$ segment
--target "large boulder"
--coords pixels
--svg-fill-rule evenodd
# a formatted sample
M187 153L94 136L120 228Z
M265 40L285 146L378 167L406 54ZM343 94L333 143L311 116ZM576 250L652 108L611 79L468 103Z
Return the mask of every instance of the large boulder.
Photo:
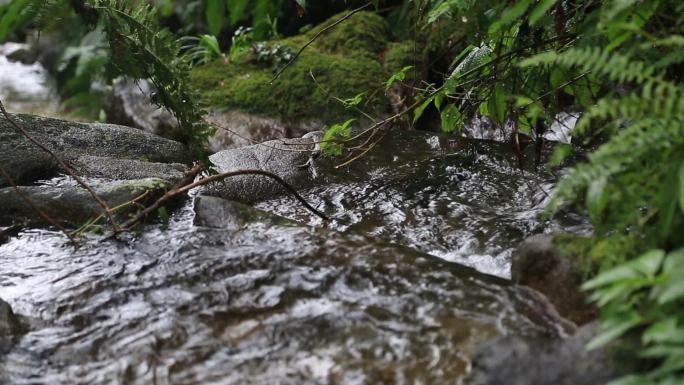
M568 237L545 234L533 236L525 240L513 256L511 268L511 278L516 283L530 287L546 295L556 307L561 315L580 325L596 319L597 313L595 308L587 303L587 294L580 289L582 283L586 274L586 268L576 254L567 249L558 245ZM586 244L588 239L572 236L574 243Z
M412 52L407 44L392 43L389 25L383 18L371 12L358 12L334 28L322 34L272 83L275 72L289 61L295 53L326 26L341 18L343 14L336 15L305 33L284 39L254 44L252 50L229 60L217 60L194 69L191 77L208 101L211 110L210 121L228 126L231 131L237 131L239 135L219 129L211 144L215 150L237 147L245 142L240 137L246 132L249 139L259 142L275 138L296 137L326 125L340 123L354 117L361 126L369 123L362 110L376 117L390 114L395 98L385 92L385 80L407 63ZM344 104L342 100L350 100L362 94L363 100L357 109ZM244 129L244 125L253 125L254 129Z
M72 161L84 156L91 156L167 163L171 162L186 163L190 161L189 153L182 144L128 127L114 125L94 123L87 124L30 115L17 114L12 117L35 139L66 161ZM53 157L31 142L24 136L4 117L0 117L0 164L10 175L16 183L22 184L56 175L60 171L59 166ZM7 185L6 181L0 177L0 186Z
M598 334L598 327L596 323L590 323L581 328L575 335L564 339L545 338L539 339L525 339L515 336L501 337L477 349L472 359L472 371L464 384L468 385L603 385L633 369L620 353L628 346L610 346L589 351L585 349L586 344Z

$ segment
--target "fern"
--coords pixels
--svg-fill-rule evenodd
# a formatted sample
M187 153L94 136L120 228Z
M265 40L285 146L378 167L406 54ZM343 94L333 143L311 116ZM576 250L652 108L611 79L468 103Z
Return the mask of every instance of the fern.
M635 60L629 56L617 53L610 53L600 47L589 47L587 48L574 48L561 53L555 51L551 51L540 54L521 61L520 66L524 67L537 66L541 64L554 64L566 67L578 67L585 71L590 71L600 76L604 76L609 80L619 82L636 82L641 83L648 80L654 80L655 68L642 62Z
M199 104L200 97L190 86L190 58L181 52L181 44L169 31L159 28L155 9L151 6L143 3L133 7L128 0L91 0L88 4L97 14L108 39L111 52L111 65L121 73L139 79L149 79L156 89L153 101L169 109L175 115L184 131L185 140L199 157L205 158L202 148L205 141L213 132L203 118L205 112Z

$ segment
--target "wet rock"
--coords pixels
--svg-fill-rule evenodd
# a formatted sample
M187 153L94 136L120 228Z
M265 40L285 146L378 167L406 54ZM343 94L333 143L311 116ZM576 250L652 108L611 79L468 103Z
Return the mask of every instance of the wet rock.
M9 304L0 299L0 354L7 353L13 342L19 335L23 333L23 328L18 318L16 317Z
M23 227L16 225L11 225L13 226L4 227L0 227L0 245L1 245L7 242L12 237L17 236L20 231Z
M51 225L22 198L29 198L35 206L52 218L68 226L78 226L101 214L103 210L87 190L72 183L69 185L55 185L23 186L18 188L22 191L21 197L12 187L0 188L0 224L10 224L14 222L22 222L31 225ZM138 198L137 202L141 204L149 203L164 193L170 186L170 182L157 178L150 178L137 180L105 182L101 181L89 181L89 184L100 197L112 208L119 206ZM137 209L137 205L130 205L117 211L116 215L122 218L133 209Z
M133 127L168 138L177 139L181 137L180 124L171 112L152 103L151 98L153 91L153 87L147 79L141 79L136 81L126 78L117 78L112 85L112 92L106 105L107 119L111 123Z
M197 196L194 202L194 210L195 214L194 223L197 226L216 228L230 230L238 230L250 224L258 222L270 224L277 224L281 225L294 224L294 222L282 217L256 209L238 202L231 201L220 198L208 196Z
M596 308L587 304L587 295L579 289L583 281L583 275L577 261L565 252L554 243L554 235L545 234L532 236L524 241L513 256L511 268L511 277L514 282L530 287L546 295L556 307L561 315L581 325L597 318Z
M119 159L130 159L157 162L172 162L187 163L190 159L184 146L179 143L128 127L96 123L86 124L22 114L12 115L27 131L31 136L67 161L71 161L83 156L109 157ZM21 184L56 175L59 169L57 162L40 148L27 140L24 136L17 132L7 119L0 117L0 163L17 183ZM7 184L1 177L0 186Z
M222 112L216 111L207 115L207 120L216 126L217 131L209 140L208 149L213 153L223 150L241 147L274 139L300 137L306 133L318 130L322 125L316 121L288 123L276 118L267 118L236 111Z
M254 45L253 51L228 61L217 60L193 69L192 78L194 83L203 93L212 111L229 112L236 111L282 123L286 127L294 129L288 136L301 136L300 128L341 123L351 118L356 118L359 125L367 124L367 119L358 111L347 107L335 99L349 99L364 92L363 110L374 116L382 116L391 113L390 98L385 96L383 79L387 79L400 61L396 57L402 54L413 58L415 54L408 51L392 50L392 69L386 66L382 59L388 48L391 32L386 20L372 12L358 12L334 29L320 35L276 81L272 82L274 69L286 63L298 49L326 26L344 16L339 13L303 34Z
M310 137L289 139L268 141L264 143L235 149L222 151L210 156L210 160L221 173L238 170L255 169L267 171L275 174L292 186L297 189L309 187L313 184L315 177L311 160L316 153L314 139ZM252 203L265 198L279 195L288 191L273 179L259 175L245 175L233 177L208 185L202 190L202 194L248 203Z
M478 349L472 360L472 372L464 383L467 385L602 385L625 373L630 366L624 361L615 345L590 351L585 350L586 344L597 335L597 326L595 322L584 326L574 336L564 339L524 339L513 336L502 337Z
M156 163L130 159L120 159L104 157L90 156L82 156L75 160L71 165L78 174L93 178L103 178L113 180L129 180L151 178L159 178L170 182L173 184L177 183L182 179L187 168L184 164L176 163Z

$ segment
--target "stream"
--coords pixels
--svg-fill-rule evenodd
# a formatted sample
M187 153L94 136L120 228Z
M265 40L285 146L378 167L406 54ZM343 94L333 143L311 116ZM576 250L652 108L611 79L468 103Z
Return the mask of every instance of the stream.
M286 196L258 203L250 222L236 230L195 226L192 198L185 201L165 223L150 223L141 232L106 241L96 234L87 235L78 249L69 245L60 233L29 228L0 246L0 295L30 328L6 356L0 356L0 384L460 384L471 368L470 355L478 346L499 336L514 335L530 338L566 335L563 323L544 300L509 282L511 257L517 245L530 234L560 230L583 232L587 223L570 215L544 220L539 218L557 175L527 150L522 160L505 144L483 141L454 141L446 137L408 132L396 137L347 169L328 168L329 182L302 192L305 198L332 218L324 224ZM22 98L14 97L8 106L20 107ZM8 68L0 54L0 74ZM0 75L0 90L7 80Z

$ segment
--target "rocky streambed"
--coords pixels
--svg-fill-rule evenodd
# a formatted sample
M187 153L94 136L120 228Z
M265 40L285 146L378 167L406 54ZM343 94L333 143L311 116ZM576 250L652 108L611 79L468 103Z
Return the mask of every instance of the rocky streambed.
M519 157L503 144L476 140L456 141L436 134L404 131L390 136L368 157L345 168L335 168L335 161L315 153L315 134L220 152L210 157L220 171L255 167L279 174L332 219L324 223L300 207L273 182L248 175L191 192L191 197L174 203L168 220L148 223L141 231L110 240L91 232L74 248L60 233L49 230L5 182L0 191L0 220L4 229L0 251L0 299L0 378L0 383L23 384L207 384L498 384L502 373L512 373L508 383L534 383L559 376L576 384L598 384L612 373L602 365L586 366L606 358L584 355L581 342L591 330L558 343L575 332L575 325L560 316L544 295L508 280L516 246L533 233L587 230L582 219L568 214L545 222L538 219L548 192L558 176L535 160L534 150ZM93 185L113 205L145 194L150 200L167 190L187 170L187 155L180 144L121 126L80 124L22 115L15 118L73 166L76 172ZM52 160L32 145L27 145L6 120L0 118L0 162L43 209L73 228L99 211L92 198L64 176ZM563 362L533 360L536 350L559 355ZM516 372L522 363L531 370Z

